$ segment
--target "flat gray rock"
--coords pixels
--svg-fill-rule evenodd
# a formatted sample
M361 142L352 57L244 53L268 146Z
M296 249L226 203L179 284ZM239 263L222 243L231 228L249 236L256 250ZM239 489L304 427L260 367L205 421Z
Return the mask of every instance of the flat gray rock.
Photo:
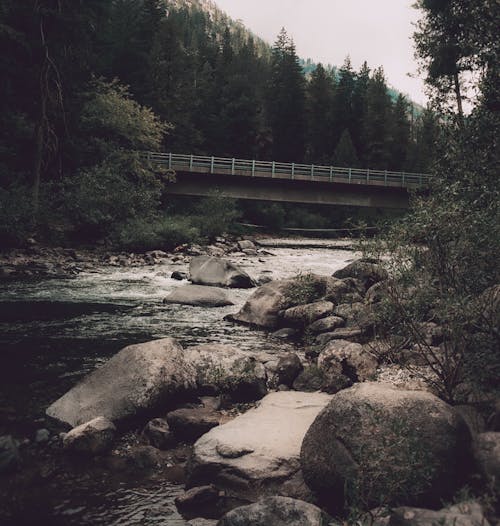
M211 307L220 307L234 304L224 290L220 288L208 286L194 285L186 285L177 288L168 295L163 301L164 303L173 304L181 304L194 306Z
M259 405L233 420L211 430L195 443L189 471L188 481L190 486L213 483L220 488L228 490L247 499L256 500L262 496L279 493L301 498L307 490L301 483L300 464L300 450L303 438L312 422L318 414L331 400L331 396L323 393L305 393L289 391L271 393L261 400Z

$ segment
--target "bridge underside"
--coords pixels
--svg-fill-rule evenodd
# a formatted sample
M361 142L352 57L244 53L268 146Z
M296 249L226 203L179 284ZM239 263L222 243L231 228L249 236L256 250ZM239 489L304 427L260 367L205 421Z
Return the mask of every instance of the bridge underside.
M209 196L216 190L231 198L268 201L365 207L393 209L403 209L408 207L409 198L407 189L401 188L325 182L315 182L275 178L275 179L256 177L243 177L213 174L200 174L185 172L177 172L175 183L169 184L168 192L173 195L196 196Z

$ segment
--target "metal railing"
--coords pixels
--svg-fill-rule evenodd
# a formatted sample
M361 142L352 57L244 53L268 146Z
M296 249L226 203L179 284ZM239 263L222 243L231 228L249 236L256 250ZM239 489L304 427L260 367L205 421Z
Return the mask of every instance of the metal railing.
M321 182L329 182L410 188L426 187L430 178L430 174L338 167L330 166L248 160L203 156L166 153L146 152L147 159L152 163L164 165L173 170L186 172L271 178Z

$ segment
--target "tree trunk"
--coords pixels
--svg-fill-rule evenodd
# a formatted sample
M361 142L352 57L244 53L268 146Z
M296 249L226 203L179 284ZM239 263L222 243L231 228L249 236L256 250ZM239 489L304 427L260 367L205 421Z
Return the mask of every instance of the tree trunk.
M460 127L463 128L464 126L464 117L463 112L462 99L460 85L458 71L455 71L454 76L454 86L457 103L459 122Z

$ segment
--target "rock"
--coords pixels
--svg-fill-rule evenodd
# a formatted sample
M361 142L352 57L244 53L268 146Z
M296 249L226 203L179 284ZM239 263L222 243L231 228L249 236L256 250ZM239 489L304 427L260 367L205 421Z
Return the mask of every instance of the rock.
M333 277L342 279L351 277L360 280L364 285L366 290L367 290L376 283L388 279L388 272L378 263L361 259L353 262L333 274Z
M178 281L187 280L188 278L188 274L185 272L178 271L174 271L171 275L171 279L180 280Z
M167 420L162 418L155 418L147 423L142 433L144 437L146 437L150 445L156 448L163 450L167 449L174 445L176 441L172 432L169 427Z
M418 508L402 507L392 510L388 525L391 526L429 526L433 525L446 526L489 526L489 523L486 519L482 507L479 503L473 501L448 507L438 511Z
M454 408L462 417L468 426L472 436L474 437L480 433L483 433L486 429L486 423L483 417L474 406L470 405L455 405Z
M493 410L489 416L487 421L488 429L488 430L493 431L500 431L500 400L496 400L495 403Z
M209 409L204 407L198 408L182 408L168 413L166 417L169 426L176 438L181 441L193 442L213 428L219 425L220 415Z
M229 317L233 321L255 326L271 329L276 329L280 321L279 312L298 305L312 302L321 298L325 291L327 278L316 276L311 274L290 279L273 281L260 287L252 294L239 312Z
M110 450L113 444L116 431L114 424L110 421L103 417L98 417L90 421L80 425L74 428L65 435L63 439L63 446L65 450L77 453L92 455L96 455L104 453Z
M207 518L216 518L220 516L219 505L219 491L212 485L195 487L188 490L182 495L175 498L175 504L179 512L186 518L202 517Z
M475 438L473 445L474 458L477 466L481 474L488 480L494 481L497 488L500 488L500 432L485 432L477 435Z
M442 327L433 322L423 322L418 324L418 329L424 340L427 345L436 347L440 345L443 341L444 334Z
M140 445L131 447L131 449L126 452L125 459L128 467L133 470L152 470L158 468L162 463L162 459L161 452L157 449L151 446L142 446Z
M35 436L35 442L38 444L43 444L48 442L50 438L50 433L47 429L43 428L37 430Z
M201 518L196 518L191 520L186 523L190 526L217 526L217 520L213 520Z
M249 275L237 266L226 260L219 258L207 256L201 256L192 258L189 269L190 279L194 284L235 288L250 288L255 286L255 283Z
M300 393L290 391L271 393L264 398L256 408L250 410L227 423L212 429L195 443L192 457L188 466L188 485L192 486L213 483L219 487L245 499L255 500L264 495L279 493L297 497L310 496L302 481L299 458L300 448L304 435L317 414L330 401L330 396L323 393Z
M368 303L378 303L382 301L387 298L390 290L389 287L389 280L380 281L372 285L366 292L365 297L365 301Z
M312 392L321 390L323 386L325 378L323 371L318 368L314 363L303 369L303 370L297 377L293 383L293 387L296 391L307 392Z
M267 274L262 274L258 276L257 281L257 285L259 286L269 283L273 280L272 277Z
M196 369L185 360L182 348L174 339L166 338L124 348L104 364L87 376L82 381L51 405L46 412L48 416L74 427L102 415L113 422L124 422L152 410L156 407L176 400L187 391L193 391L196 387Z
M318 358L318 367L321 369L327 369L332 362L340 363L342 372L346 376L353 382L362 382L372 378L376 371L378 364L377 359L361 345L357 343L350 342L346 340L334 340L329 342L320 354Z
M237 243L239 250L243 251L248 250L256 250L256 246L255 245L252 241L248 240L241 240L237 242Z
M295 379L303 369L300 359L297 354L290 352L280 357L276 368L275 375L276 385L285 385L289 387L292 385Z
M221 518L216 526L325 526L331 523L331 518L323 511L315 505L299 500L286 497L275 496L265 498L256 503L234 509Z
M319 301L317 302L311 303L290 308L284 311L282 319L283 324L289 326L296 326L303 327L331 313L334 308L334 304L328 301Z
M341 304L335 307L334 314L342 318L346 321L346 328L360 329L364 334L370 332L373 328L375 321L375 314L373 311L374 306L370 306L359 302L357 303L345 304Z
M293 328L282 328L270 334L271 337L279 339L290 339L298 335L298 330Z
M147 256L151 257L155 259L160 259L168 257L168 254L165 252L161 250L152 250L154 251L149 251L145 253L145 256Z
M323 346L331 341L340 339L357 341L363 336L363 332L359 329L347 328L340 328L333 331L320 334L315 338L316 345Z
M470 435L464 420L447 404L428 392L397 390L388 385L364 382L335 394L330 403L318 416L308 431L302 444L301 463L305 481L323 503L331 509L340 509L358 499L368 506L397 504L430 505L450 496L460 485L470 465Z
M308 326L308 330L314 334L322 333L326 332L330 332L345 325L345 321L343 318L336 316L328 316L317 320Z
M267 394L267 377L265 367L250 354L228 345L208 344L189 348L185 351L184 357L194 368L196 372L196 383L200 392L206 394L229 393L235 401L248 401L258 399Z
M234 304L230 299L227 293L223 289L211 286L191 285L184 285L173 290L163 301L164 303L171 304L181 304L194 306L211 307L220 307Z
M349 303L362 301L365 290L363 283L353 278L339 279L332 277L325 277L325 290L323 299L333 302L334 304Z
M0 436L0 474L9 473L15 470L19 465L21 459L19 453L18 444L11 435Z

